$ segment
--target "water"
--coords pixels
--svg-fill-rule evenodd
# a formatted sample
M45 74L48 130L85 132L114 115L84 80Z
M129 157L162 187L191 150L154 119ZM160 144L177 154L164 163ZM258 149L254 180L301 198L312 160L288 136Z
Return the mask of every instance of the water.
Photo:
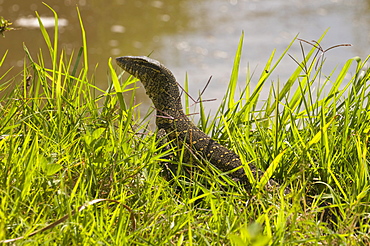
M159 60L174 72L180 83L184 81L187 72L190 84L190 92L196 97L210 76L214 77L205 94L205 98L214 98L221 99L225 92L231 71L234 56L241 33L245 33L242 62L240 72L240 88L244 84L247 67L255 74L251 82L255 83L272 51L276 49L277 56L281 54L295 36L308 40L316 40L329 28L328 33L322 43L323 48L342 43L351 43L353 47L344 47L333 49L327 53L324 71L328 73L337 66L341 67L347 59L358 56L364 59L370 54L370 0L256 0L170 0L166 1L154 0L115 0L111 1L83 0L50 0L45 2L56 10L60 18L59 22L61 47L70 55L73 51L77 52L82 42L76 6L80 9L87 35L90 66L90 76L94 73L97 85L103 89L107 87L108 58L126 55L146 55L151 54L152 58ZM0 74L13 66L12 72L4 79L8 79L22 71L25 58L23 43L27 46L36 61L40 47L44 57L49 56L35 17L35 10L40 14L52 37L53 24L52 13L41 1L12 0L0 0L0 16L12 21L17 30L5 33L6 37L0 39L0 57L8 49L9 53L4 65L0 69ZM272 82L283 83L297 66L291 58L285 57L271 78ZM297 41L288 53L299 59L302 55ZM207 108L216 108L220 100L206 104ZM139 90L139 95L145 94Z

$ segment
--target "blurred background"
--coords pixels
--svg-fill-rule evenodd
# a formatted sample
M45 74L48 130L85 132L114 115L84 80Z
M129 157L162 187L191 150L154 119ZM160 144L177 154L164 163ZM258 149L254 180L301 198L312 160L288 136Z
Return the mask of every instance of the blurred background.
M321 45L325 48L342 43L351 43L353 47L340 47L327 52L324 70L327 74L336 67L340 68L350 58L358 56L364 59L370 54L370 0L192 0L113 0L109 1L87 0L16 0L0 0L0 16L11 21L17 30L6 32L4 38L0 37L0 58L7 49L9 52L4 65L0 69L0 74L13 67L6 80L22 71L25 54L22 47L24 42L36 60L40 47L43 51L44 57L48 57L48 51L38 27L35 11L39 13L50 33L53 37L53 13L42 2L44 1L59 14L60 44L70 55L74 49L76 55L82 44L81 33L76 7L80 9L87 35L90 76L94 76L96 84L104 90L108 85L108 58L126 55L150 55L173 71L179 82L183 83L188 73L191 93L196 97L209 78L214 76L203 98L217 98L218 102L211 102L206 105L207 109L217 107L227 87L235 53L241 33L245 33L242 61L240 72L240 89L245 83L247 67L255 74L251 81L256 83L270 54L275 48L277 57L281 54L296 35L305 40L317 40L327 28L329 30ZM271 77L273 83L279 81L282 85L297 66L292 59L286 56ZM296 42L288 53L301 60L300 42ZM311 47L305 46L308 51Z

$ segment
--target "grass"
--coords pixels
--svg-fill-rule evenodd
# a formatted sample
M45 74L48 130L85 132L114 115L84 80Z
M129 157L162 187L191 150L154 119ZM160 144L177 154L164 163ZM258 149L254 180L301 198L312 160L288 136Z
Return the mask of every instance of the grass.
M206 115L204 105L200 103L200 128L215 139L239 153L244 163L252 162L266 172L264 177L254 182L254 189L249 193L215 170L204 167L194 172L192 179L182 178L182 171L172 183L163 179L159 162L165 156L148 126L151 115L140 116L133 96L126 96L136 81L133 77L123 81L121 71L109 62L110 69L109 88L105 91L98 88L88 76L88 62L86 40L81 17L82 49L68 57L58 46L58 28L51 39L40 20L40 29L49 48L47 53L40 52L37 58L31 56L25 46L27 60L21 75L7 82L1 74L0 90L7 94L0 98L0 110L2 118L0 122L0 240L24 236L16 245L172 245L293 245L297 244L354 245L369 244L370 186L368 149L370 124L369 85L370 70L360 58L349 59L335 74L322 75L322 64L313 46L287 81L272 83L267 101L260 100L261 90L273 79L271 74L296 40L276 60L274 51L257 81L255 88L249 75L241 95L236 94L243 36L239 43L228 89L215 116ZM282 190L270 192L260 188L270 176L292 191L289 195L284 195ZM54 228L28 236L32 232L47 226L65 215L70 217ZM73 212L81 206L96 199L109 199L86 207L82 212ZM51 64L45 64L43 56L50 56ZM352 77L347 79L350 66L354 67ZM0 67L6 59L6 52L0 60ZM15 90L6 89L15 84ZM57 13L53 12L57 23Z

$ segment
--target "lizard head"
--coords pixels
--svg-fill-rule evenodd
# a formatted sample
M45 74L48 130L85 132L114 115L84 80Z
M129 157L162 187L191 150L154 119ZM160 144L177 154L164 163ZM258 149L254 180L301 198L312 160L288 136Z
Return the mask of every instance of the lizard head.
M158 83L162 83L164 82L162 77L167 78L165 77L172 78L176 81L172 73L158 61L144 56L124 56L116 58L117 64L124 70L135 77L139 79L143 83L145 87L153 85L158 86L162 86Z
M174 76L171 71L164 66L156 60L143 56L124 56L116 58L117 64L124 70L130 74L137 78L141 81L145 88L147 95L151 98L157 109L161 110L165 110L168 108L172 108L177 110L182 109L179 90L178 85Z

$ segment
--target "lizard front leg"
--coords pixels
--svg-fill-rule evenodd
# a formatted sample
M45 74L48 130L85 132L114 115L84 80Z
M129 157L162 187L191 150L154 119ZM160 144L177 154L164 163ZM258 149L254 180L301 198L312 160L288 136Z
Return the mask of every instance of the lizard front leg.
M177 165L170 162L170 161L173 157L172 153L171 155L164 156L163 159L169 160L167 161L161 161L160 164L162 168L161 175L168 181L170 181L176 175L178 167ZM157 148L157 149L161 149L161 153L162 152L170 150L170 146L168 142L166 141L168 140L166 131L162 128L159 128L156 136Z

